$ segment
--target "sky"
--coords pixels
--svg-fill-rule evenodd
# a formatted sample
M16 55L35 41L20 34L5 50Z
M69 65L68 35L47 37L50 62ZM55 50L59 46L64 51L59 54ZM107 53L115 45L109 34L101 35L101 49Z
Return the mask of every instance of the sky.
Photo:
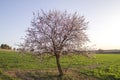
M95 45L96 48L99 49L120 49L120 0L0 0L0 44L7 44L13 47L16 47L18 44L22 42L22 40L21 38L25 36L25 32L30 25L32 23L30 23L33 17L33 12L37 12L41 10L42 9L46 11L55 9L61 11L67 10L70 14L71 13L77 12L80 16L85 16L87 22L88 21L89 21L87 33L90 40L90 46Z

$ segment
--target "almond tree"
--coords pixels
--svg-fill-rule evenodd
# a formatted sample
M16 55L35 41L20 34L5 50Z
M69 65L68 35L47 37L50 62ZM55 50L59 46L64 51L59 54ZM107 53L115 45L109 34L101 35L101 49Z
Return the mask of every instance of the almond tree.
M26 49L32 49L32 50L41 52L43 54L47 52L51 53L51 55L55 56L56 60L57 67L59 72L59 75L62 76L63 74L63 72L60 63L60 58L63 52L64 51L73 50L77 49L83 45L84 45L84 43L88 41L88 36L87 38L86 31L88 22L86 22L84 16L80 16L75 12L74 14L70 14L66 12L68 11L61 12L56 10L51 10L47 12L41 10L41 12L35 13L33 13L33 20L31 22L31 26L27 31L27 35L25 37L25 43Z

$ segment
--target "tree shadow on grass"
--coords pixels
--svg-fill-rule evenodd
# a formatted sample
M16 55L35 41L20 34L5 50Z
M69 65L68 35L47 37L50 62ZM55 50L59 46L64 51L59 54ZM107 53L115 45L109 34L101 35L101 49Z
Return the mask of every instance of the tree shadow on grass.
M99 80L97 79L83 74L78 74L77 72L70 70L67 71L66 74L62 75L64 76L59 76L57 71L55 70L49 70L51 71L47 70L31 70L23 71L19 70L21 71L10 71L6 73L11 73L7 75L10 75L8 76L12 75L11 76L11 77L22 80Z
M68 79L65 79L65 76L64 78L56 74L53 72L54 73L50 72L46 72L34 71L36 72L32 71L33 72L16 72L16 77L23 80L66 80Z

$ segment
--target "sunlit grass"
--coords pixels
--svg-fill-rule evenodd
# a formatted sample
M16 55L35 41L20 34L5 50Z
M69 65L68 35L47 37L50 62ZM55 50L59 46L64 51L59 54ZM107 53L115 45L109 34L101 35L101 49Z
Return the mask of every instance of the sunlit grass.
M60 61L63 69L65 73L71 71L71 70L77 73L77 74L81 74L81 73L86 75L98 78L104 80L119 80L120 78L120 54L96 54L95 53L94 58L88 58L80 55L76 55L72 54L73 55L69 55L61 56ZM44 72L51 71L51 70L56 72L57 71L55 58L54 56L50 57L49 55L43 56L40 58L35 57L37 56L33 56L29 54L21 54L16 52L6 51L0 51L0 69L4 76L4 72L11 71L18 71L16 70L23 71L27 71L32 70L39 71L39 70ZM41 61L41 59L42 58L45 60ZM55 75L54 72L53 74Z

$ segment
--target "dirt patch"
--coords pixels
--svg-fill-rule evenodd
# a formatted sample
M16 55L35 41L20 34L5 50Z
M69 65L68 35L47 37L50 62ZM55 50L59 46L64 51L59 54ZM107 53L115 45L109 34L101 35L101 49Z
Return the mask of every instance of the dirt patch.
M68 70L63 77L58 76L58 71L56 69L53 69L49 70L17 70L9 71L5 72L5 74L10 76L13 77L24 80L99 80L97 79L92 77L82 74L79 73L79 74L73 70Z
M8 71L6 72L5 73L5 74L13 77L16 77L16 72L14 71Z

